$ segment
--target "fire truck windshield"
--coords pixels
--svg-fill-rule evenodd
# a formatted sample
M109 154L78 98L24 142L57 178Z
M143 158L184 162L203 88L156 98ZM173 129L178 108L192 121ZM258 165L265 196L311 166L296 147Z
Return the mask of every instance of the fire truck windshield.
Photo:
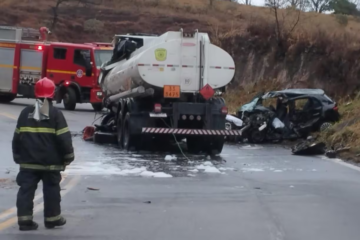
M96 65L98 68L101 67L102 64L110 60L112 56L113 51L111 50L95 50L95 61Z

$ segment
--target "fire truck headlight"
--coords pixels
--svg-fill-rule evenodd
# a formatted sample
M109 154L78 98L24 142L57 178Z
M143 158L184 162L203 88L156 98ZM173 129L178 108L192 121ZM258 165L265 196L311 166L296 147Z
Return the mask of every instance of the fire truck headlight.
M102 97L103 95L103 93L102 92L98 92L95 94L99 97Z

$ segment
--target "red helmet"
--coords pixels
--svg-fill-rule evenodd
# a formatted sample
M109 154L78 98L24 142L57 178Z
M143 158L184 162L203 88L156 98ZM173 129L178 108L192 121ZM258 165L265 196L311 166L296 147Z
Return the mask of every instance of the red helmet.
M45 77L37 82L35 85L35 97L38 98L53 98L55 93L55 85L53 81Z

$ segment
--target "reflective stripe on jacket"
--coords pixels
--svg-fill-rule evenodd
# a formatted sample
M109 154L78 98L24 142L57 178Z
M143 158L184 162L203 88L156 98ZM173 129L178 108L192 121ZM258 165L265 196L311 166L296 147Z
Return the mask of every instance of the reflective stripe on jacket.
M64 166L69 164L75 159L71 135L66 121L61 111L54 107L50 103L49 117L51 118L47 120L38 121L32 118L31 116L34 110L34 106L26 107L19 116L12 143L12 146L14 161L19 164L22 169L44 170L55 171L60 171L64 170Z

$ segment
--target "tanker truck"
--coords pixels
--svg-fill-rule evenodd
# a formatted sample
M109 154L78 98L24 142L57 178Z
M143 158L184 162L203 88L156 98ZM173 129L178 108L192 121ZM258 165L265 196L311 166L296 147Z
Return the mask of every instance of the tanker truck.
M209 34L196 31L189 33L180 30L167 32L159 36L142 34L115 35L115 45L111 60L103 65L98 80L103 92L103 106L109 110L99 125L95 125L92 131L94 138L103 134L111 134L119 146L127 150L140 149L146 144L155 140L166 141L179 141L186 139L188 151L194 153L221 153L226 135L241 135L241 130L225 130L225 119L228 111L224 99L216 96L216 91L225 87L233 78L235 71L234 60L226 51L210 43Z

